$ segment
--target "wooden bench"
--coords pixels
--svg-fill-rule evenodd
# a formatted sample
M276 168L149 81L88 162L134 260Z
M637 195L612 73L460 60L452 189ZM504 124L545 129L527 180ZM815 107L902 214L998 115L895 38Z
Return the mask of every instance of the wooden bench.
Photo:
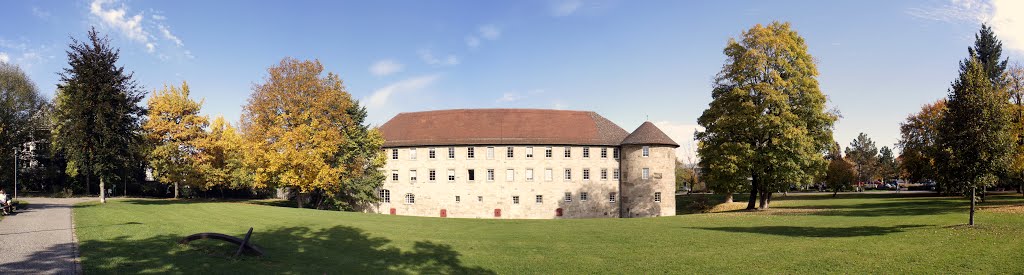
M264 255L264 252L259 248L249 242L253 229L251 226L243 239L219 233L199 233L191 235L179 240L178 244L186 244L192 241L202 239L213 239L225 241L239 245L238 249L234 255L236 257L240 255L247 250L252 252L259 256Z

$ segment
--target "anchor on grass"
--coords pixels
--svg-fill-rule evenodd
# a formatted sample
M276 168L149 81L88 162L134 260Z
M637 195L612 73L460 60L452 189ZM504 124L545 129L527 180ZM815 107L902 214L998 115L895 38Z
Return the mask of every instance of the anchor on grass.
M247 250L252 252L259 256L264 255L264 252L259 248L249 242L253 229L254 228L250 227L243 240L236 237L219 233L199 233L188 236L180 240L177 244L186 244L192 241L202 239L216 239L240 245L234 256L237 257Z

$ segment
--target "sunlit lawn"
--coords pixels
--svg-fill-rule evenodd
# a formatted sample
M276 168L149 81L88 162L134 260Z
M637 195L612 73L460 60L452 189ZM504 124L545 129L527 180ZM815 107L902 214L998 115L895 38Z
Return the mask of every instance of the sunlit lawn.
M993 196L978 215L978 227L967 229L966 199L878 194L842 194L836 200L827 195L777 197L773 210L758 213L731 212L634 219L525 220L490 220L407 217L288 208L239 203L160 200L116 200L102 206L90 202L74 209L84 271L88 274L162 272L196 274L219 273L297 273L301 274L380 273L614 273L624 274L689 273L1024 273L1024 200L1018 195ZM200 240L188 245L175 244L180 237L199 232L217 232L240 236L250 227L254 227L253 241L268 254L263 257L230 258L236 248L214 240Z

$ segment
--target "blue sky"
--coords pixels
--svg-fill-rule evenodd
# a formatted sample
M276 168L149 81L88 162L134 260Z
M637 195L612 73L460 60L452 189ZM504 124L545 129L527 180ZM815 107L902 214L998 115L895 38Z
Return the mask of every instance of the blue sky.
M836 126L836 138L844 147L861 131L882 145L893 145L899 137L898 124L926 103L943 97L981 22L991 22L1004 43L1004 54L1017 61L1024 50L1024 6L1020 1L937 0L929 1L600 1L579 0L517 1L152 1L89 0L85 1L5 1L0 12L0 60L20 65L36 83L43 94L52 97L58 78L56 73L67 65L65 52L71 36L81 39L92 25L108 36L121 51L121 62L148 91L187 80L194 97L205 99L204 112L236 121L254 83L262 81L266 68L286 57L321 60L327 70L341 75L349 92L369 107L371 123L380 124L399 112L457 108L550 108L598 111L630 132L647 119L656 123L681 144L690 145L697 118L709 103L711 81L724 62L722 51L728 39L757 24L788 20L804 38L817 61L822 89L843 117Z

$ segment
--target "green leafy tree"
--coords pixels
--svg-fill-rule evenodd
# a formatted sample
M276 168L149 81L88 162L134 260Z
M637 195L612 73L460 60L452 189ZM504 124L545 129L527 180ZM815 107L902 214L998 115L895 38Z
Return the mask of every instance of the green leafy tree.
M105 203L105 182L118 180L125 169L138 163L138 144L142 142L141 122L146 110L138 104L146 93L132 78L132 74L116 64L119 58L119 51L110 47L108 38L99 36L93 28L88 33L88 41L79 41L73 38L68 51L68 67L63 69L57 92L54 116L55 145L68 158L70 171L85 173L87 180L93 176L99 177L100 201Z
M939 128L939 143L943 151L938 162L940 177L948 191L963 193L970 192L972 201L970 225L974 220L974 190L979 187L993 186L998 180L997 175L1005 171L1009 164L1013 138L1010 129L1011 110L1005 92L1000 85L994 85L987 77L982 63L973 56L961 63L961 69L958 79L953 82L949 95L948 106L942 123Z
M44 121L38 118L46 106L46 102L39 94L35 85L25 73L17 65L0 62L0 155L0 159L6 165L0 165L0 182L7 184L13 183L14 167L6 164L13 164L16 150L20 157L25 152L24 144L39 140L34 134L35 129L46 126ZM12 190L14 186L6 186L8 190Z
M846 149L845 153L847 158L854 163L857 173L857 180L861 182L871 182L879 175L879 163L878 150L875 143L865 133L860 133L851 143Z
M163 89L156 91L148 101L149 112L147 121L143 126L148 141L153 146L147 157L149 163L157 180L165 184L170 184L174 186L174 198L179 198L180 184L194 188L207 189L200 166L199 155L199 144L206 134L205 129L208 125L208 117L199 115L202 104L191 99L188 85L184 81L180 87L165 85Z
M903 177L913 182L920 182L926 180L938 180L936 168L938 156L942 151L938 143L938 128L942 121L942 117L946 109L946 100L942 99L933 103L924 105L918 113L908 116L905 122L900 124L901 137L898 144L901 149L900 162L900 170Z
M853 163L843 157L838 143L834 143L826 158L829 162L825 178L826 185L834 192L833 197L837 196L838 192L851 189L852 185L856 180L856 170Z
M1013 105L1013 111L1011 121L1012 125L1011 130L1015 139L1013 155L1010 168L1007 176L1018 184L1018 192L1024 193L1024 66L1020 63L1012 63L1007 69L1005 73L1006 86L1010 95L1011 102Z
M239 133L221 116L217 116L210 125L209 132L201 139L197 140L199 169L204 178L205 188L233 189L249 188L251 171L245 169L244 162L244 141Z
M828 163L822 156L833 143L832 128L839 115L825 110L827 99L820 90L817 79L818 72L813 57L808 53L805 41L786 23L774 22L767 26L757 25L743 33L739 40L731 39L724 50L728 60L716 77L712 93L712 101L697 121L706 130L696 133L704 178L709 188L718 193L731 194L749 186L751 193L747 208L754 209L759 196L761 209L768 208L772 193L794 185L809 184L824 174Z
M879 151L878 164L878 174L884 182L885 181L898 177L899 169L899 165L893 151L887 146L883 146Z

